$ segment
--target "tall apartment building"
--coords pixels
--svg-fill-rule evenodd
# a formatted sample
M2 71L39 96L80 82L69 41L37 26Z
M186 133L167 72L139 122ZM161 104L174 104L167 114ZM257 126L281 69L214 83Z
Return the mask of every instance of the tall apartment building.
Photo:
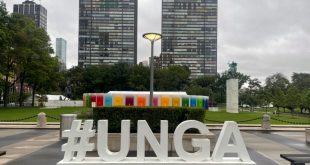
M22 4L14 4L13 11L15 13L21 14L27 16L33 20L36 24L37 26L42 28L45 30L47 30L47 10L41 5L29 0L25 0Z
M217 71L217 16L218 0L163 0L162 3L162 56L170 58L163 58L163 67L171 64L176 65L185 65L191 70L191 78L208 75L216 75ZM166 59L170 61L165 61Z
M66 58L67 48L67 44L66 40L65 40L62 38L56 38L56 56L60 62L61 64L61 69L59 70L66 70Z
M79 23L79 39L78 64L84 66L105 64L112 65L118 63L137 64L137 7L138 3L137 0L80 0Z

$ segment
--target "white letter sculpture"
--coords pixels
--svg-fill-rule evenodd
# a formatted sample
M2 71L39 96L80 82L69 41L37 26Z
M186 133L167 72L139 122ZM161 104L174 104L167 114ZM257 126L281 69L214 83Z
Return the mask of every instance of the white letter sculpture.
M154 151L160 161L167 161L168 157L168 121L161 121L161 126L160 141L160 145L158 142L151 129L145 120L140 120L142 121L138 121L137 143L137 157L139 161L144 161L145 153L145 139L147 139L150 145Z
M191 121L186 121L181 123L176 129L174 135L174 144L177 154L184 160L188 162L200 162L205 160L210 159L210 143L209 139L192 139L192 145L199 148L199 151L198 151L194 153L190 153L184 150L183 143L183 136L186 130L193 128L197 129L202 135L207 135L209 132L208 128L202 123L197 121L189 120Z
M130 120L123 120L121 126L121 138L120 151L115 153L116 152L111 152L108 148L108 121L106 120L102 120L98 121L98 137L97 141L98 145L97 146L98 150L98 154L100 157L102 159L106 161L115 162L120 161L126 159L127 155L129 151L130 139Z
M236 122L225 122L212 155L210 159L210 140L206 138L200 139L192 138L192 146L199 150L191 154L184 150L183 143L183 136L187 129L197 129L201 135L205 135L210 133L206 125L203 123L193 120L182 122L176 129L173 136L175 149L179 157L168 157L168 121L161 121L160 143L156 138L147 122L143 120L138 121L137 140L137 157L127 157L130 147L130 120L126 120L122 121L121 129L120 152L111 152L108 147L108 121L104 120L98 121L98 132L97 147L99 157L86 157L86 152L94 150L94 144L89 143L90 138L95 136L95 132L92 128L93 122L92 120L86 120L82 131L81 129L81 120L74 120L70 129L63 132L64 137L68 137L68 142L62 146L62 149L65 153L64 159L56 164L59 165L130 165L140 165L144 164L157 165L193 165L191 164L201 165L255 165L255 162L251 161L237 124ZM154 151L157 157L145 157L145 147L146 139ZM226 153L237 153L239 157L224 157Z
M242 137L240 131L239 131L237 123L235 122L227 121L229 122L225 122L222 130L219 137L213 152L212 159L213 161L218 162L223 162L224 160L223 158L225 153L237 153L240 160L246 162L250 162L251 160L248 153ZM229 144L230 141L234 142L232 143L234 144ZM227 161L230 158L226 158Z

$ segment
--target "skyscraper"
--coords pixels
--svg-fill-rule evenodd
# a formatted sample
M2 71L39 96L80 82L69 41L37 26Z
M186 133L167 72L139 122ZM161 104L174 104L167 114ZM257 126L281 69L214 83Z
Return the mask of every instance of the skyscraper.
M167 61L163 61L163 66L172 65L185 65L191 70L191 78L207 75L216 75L217 71L217 6L218 0L163 0L162 3L162 55L169 57Z
M42 28L45 30L47 30L47 10L41 5L35 3L35 2L29 0L27 0L22 3L23 4L15 4L13 8L13 12L16 13L21 14L27 16L33 20L36 24L37 26Z
M79 25L79 53L78 63L83 66L92 65L108 64L109 65L120 63L137 64L137 0L80 0Z
M66 40L65 40L62 38L56 38L56 57L58 57L58 58L61 63L61 70L66 70L66 56L67 44Z

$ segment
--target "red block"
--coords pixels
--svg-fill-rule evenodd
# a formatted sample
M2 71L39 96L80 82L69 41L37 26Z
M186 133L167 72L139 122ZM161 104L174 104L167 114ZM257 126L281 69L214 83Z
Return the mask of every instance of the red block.
M104 98L103 95L97 95L97 99L96 106L98 107L102 107L104 105L103 102Z
M91 102L96 102L97 99L95 98L98 96L94 95L91 95Z

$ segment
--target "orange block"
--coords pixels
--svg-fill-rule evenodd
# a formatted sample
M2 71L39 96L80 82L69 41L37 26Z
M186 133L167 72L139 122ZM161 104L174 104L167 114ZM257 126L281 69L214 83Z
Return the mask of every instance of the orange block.
M145 107L146 105L146 103L147 101L145 96L138 96L137 99L137 105L140 107Z
M161 106L164 107L168 107L170 104L170 97L166 96L162 96L161 99Z
M175 107L180 107L181 101L179 97L173 97L172 100L172 106Z

